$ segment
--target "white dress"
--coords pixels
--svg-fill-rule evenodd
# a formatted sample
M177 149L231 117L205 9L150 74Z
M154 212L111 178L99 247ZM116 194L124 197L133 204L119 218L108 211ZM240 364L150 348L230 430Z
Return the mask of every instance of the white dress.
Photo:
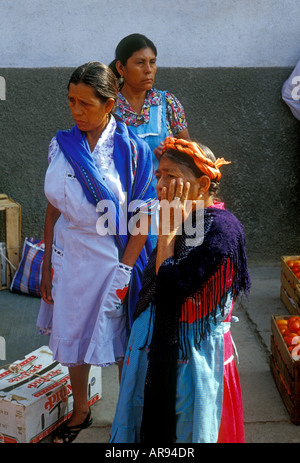
M73 169L69 164L54 137L49 148L49 165L45 178L45 193L48 200L53 206L60 210L61 214L55 225L52 256L53 278L52 294L54 301L53 305L46 304L42 299L37 324L44 333L51 332L49 346L53 353L54 359L65 365L75 365L85 363L103 366L114 363L124 355L127 341L126 330L126 318L118 291L125 288L130 281L131 268L119 264L118 252L113 235L99 236L95 226L99 217L96 207L88 201L79 182L75 177ZM106 183L118 197L120 204L124 204L125 196L113 160L113 136L116 124L113 117L101 136L92 154L96 164Z

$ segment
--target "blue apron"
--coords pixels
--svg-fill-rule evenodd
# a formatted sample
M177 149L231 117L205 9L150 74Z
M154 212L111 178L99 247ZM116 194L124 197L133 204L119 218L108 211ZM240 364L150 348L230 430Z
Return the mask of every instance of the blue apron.
M162 141L163 143L166 137L170 136L167 126L166 105L166 91L158 91L162 97L162 105L154 105L150 106L149 122L141 124L137 126L130 126L131 130L148 144L152 152L152 157L154 172L157 170L159 162L154 153L154 149L159 146ZM153 247L155 247L157 240L158 212L154 217L149 236ZM155 176L153 177L152 184L156 192L156 186L157 182ZM122 117L118 108L117 114Z
M154 154L154 149L160 145L160 143L164 141L166 137L170 136L167 126L166 115L166 91L158 91L162 97L162 105L156 105L150 106L149 122L141 124L137 126L130 126L131 130L148 144L153 154L153 160L154 172L158 167L158 161ZM154 177L153 183L156 190L156 179ZM122 117L118 108L117 113L121 118Z

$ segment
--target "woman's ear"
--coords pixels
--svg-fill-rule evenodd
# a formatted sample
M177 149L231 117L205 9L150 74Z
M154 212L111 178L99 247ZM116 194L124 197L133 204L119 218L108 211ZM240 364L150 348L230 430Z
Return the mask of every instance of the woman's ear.
M108 115L112 110L113 107L115 103L115 100L113 98L109 98L105 103L105 110Z
M204 175L199 178L199 187L201 191L202 195L203 194L207 193L210 187L211 183L211 181L209 177L205 175Z
M123 70L124 66L122 64L120 60L117 60L115 65L117 70L121 77L122 75L123 77Z

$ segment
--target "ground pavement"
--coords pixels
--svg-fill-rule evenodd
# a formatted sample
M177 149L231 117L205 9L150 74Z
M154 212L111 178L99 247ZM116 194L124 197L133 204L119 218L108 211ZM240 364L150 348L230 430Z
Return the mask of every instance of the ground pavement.
M249 301L244 298L235 305L235 315L239 318L239 322L232 324L232 333L238 355L238 367L243 395L244 411L245 437L246 443L300 443L300 427L291 423L289 415L283 403L272 377L269 364L271 325L271 315L289 315L280 298L280 265L274 265L262 266L258 265L250 265L252 287ZM8 290L0 291L0 335L6 339L6 361L0 361L0 366L21 359L28 353L45 344L45 337L41 338L35 325L40 300L28 296L11 294ZM107 443L114 414L118 392L118 371L116 366L111 366L103 369L102 373L103 381L103 396L92 408L94 422L91 427L81 432L75 443ZM51 441L48 436L41 442L46 443Z

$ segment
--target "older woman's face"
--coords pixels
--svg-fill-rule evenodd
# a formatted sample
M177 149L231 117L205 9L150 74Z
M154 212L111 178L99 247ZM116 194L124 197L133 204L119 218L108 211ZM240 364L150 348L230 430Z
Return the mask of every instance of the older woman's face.
M86 132L98 131L101 133L105 127L107 122L107 115L109 111L109 105L107 103L102 103L96 95L92 87L82 83L76 84L71 83L69 87L69 91L68 95L69 105L72 115L74 121L80 130Z
M187 167L183 165L177 163L170 159L166 156L162 156L160 160L159 166L156 172L157 184L157 194L159 201L161 198L161 194L162 188L166 187L168 191L170 183L174 178L176 182L182 181L184 185L184 183L189 182L190 184L188 199L195 200L199 199L200 189L199 180L195 176L193 172Z
M156 73L157 69L156 62L156 58L155 54L151 48L147 47L147 48L142 49L135 52L132 55L127 61L126 65L121 65L121 73L124 78L125 84L132 88L133 90L137 91L141 91L150 90L153 86Z

